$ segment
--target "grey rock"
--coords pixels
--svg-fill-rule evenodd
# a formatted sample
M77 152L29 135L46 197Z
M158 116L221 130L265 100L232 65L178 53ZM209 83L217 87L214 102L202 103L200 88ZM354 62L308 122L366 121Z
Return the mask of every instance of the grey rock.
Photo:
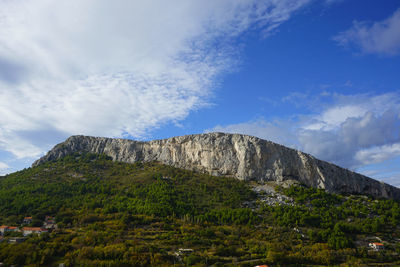
M329 192L366 194L378 197L400 199L400 189L390 185L375 180L327 162L319 160L308 154L268 141L251 136L236 134L214 133L182 136L145 142L122 139L82 136L72 136L62 143L57 145L43 157L33 163L33 167L48 161L59 159L71 153L78 152L104 153L116 161L131 163L139 161L149 162L156 161L175 167L206 173L216 176L231 176L243 180L252 180L265 182L270 181L282 182L288 180L295 180L308 186L324 189Z

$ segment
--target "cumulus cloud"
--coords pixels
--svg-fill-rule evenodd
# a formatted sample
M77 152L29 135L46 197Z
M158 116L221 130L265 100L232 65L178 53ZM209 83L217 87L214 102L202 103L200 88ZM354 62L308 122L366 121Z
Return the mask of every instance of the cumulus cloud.
M355 169L367 164L378 163L396 156L400 155L400 95L395 93L374 96L366 95L348 95L330 94L329 99L321 103L321 96L316 97L320 106L318 111L314 111L310 114L299 116L295 119L286 120L282 119L271 122L260 120L224 126L217 126L210 130L249 134L302 150L319 158L348 168ZM295 101L294 97L290 98ZM312 99L309 104L313 103Z
M120 137L126 136L143 137L151 130L167 122L176 122L186 117L190 112L206 105L218 77L232 68L236 62L236 53L230 44L242 33L251 28L259 28L268 33L290 18L291 14L307 4L311 0L252 1L245 0L191 1L182 0L166 1L111 1L73 0L69 1L29 0L6 1L0 2L0 149L11 152L18 158L36 157L56 142L72 134L82 134Z
M350 29L340 33L333 38L341 45L347 47L354 45L360 49L364 53L370 54L393 55L400 54L400 8L388 18L382 21L372 23L355 21Z
M400 155L400 143L394 143L396 144L384 145L370 148L357 151L355 158L359 161L365 164L371 164L384 161L385 160L393 158Z

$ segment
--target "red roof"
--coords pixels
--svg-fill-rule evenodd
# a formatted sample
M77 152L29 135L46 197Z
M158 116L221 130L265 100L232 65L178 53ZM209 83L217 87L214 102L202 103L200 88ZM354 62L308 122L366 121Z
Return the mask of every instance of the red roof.
M19 228L14 226L9 226L3 225L1 227L0 225L0 229L5 229L14 230Z
M25 231L46 231L48 230L40 227L23 227L22 229Z
M379 246L385 246L381 243L373 243L374 245Z
M23 219L32 219L32 217L26 217Z

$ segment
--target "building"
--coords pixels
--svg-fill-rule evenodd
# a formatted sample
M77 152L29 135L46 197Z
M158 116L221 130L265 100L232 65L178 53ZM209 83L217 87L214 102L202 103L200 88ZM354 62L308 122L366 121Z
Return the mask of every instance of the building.
M23 224L28 224L32 223L32 217L25 217L23 220Z
M45 223L51 224L55 224L55 218L50 216L46 216L45 219Z
M173 254L176 254L174 255L180 258L181 256L188 255L194 252L194 250L193 249L189 249L179 248L181 249L177 249L179 250Z
M8 241L8 243L12 244L21 243L25 241L27 239L23 237L12 237L14 238L10 238Z
M8 226L3 225L1 226L0 227L0 231L1 235L4 235L5 231L6 232L8 228Z
M43 227L47 229L57 229L57 225L55 223L55 218L50 216L46 216L45 219L44 224L43 222Z
M194 250L192 249L187 249L181 248L177 250L179 251L178 252L181 254L189 254L194 252Z
M369 243L369 247L370 247L376 250L382 250L384 249L384 245L382 243L378 243L374 242L375 243Z
M10 226L8 227L8 231L16 232L20 231L18 227Z
M18 227L10 226L3 225L1 226L0 227L0 231L1 235L4 235L6 231L7 232L15 232L19 231Z
M47 232L48 232L48 230L44 228L38 227L24 227L22 228L23 234L24 236L28 236L27 235L35 233L36 234L41 234Z

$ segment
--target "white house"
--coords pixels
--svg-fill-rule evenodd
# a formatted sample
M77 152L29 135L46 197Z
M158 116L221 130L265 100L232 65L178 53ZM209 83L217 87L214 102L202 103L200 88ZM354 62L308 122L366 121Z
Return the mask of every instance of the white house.
M25 217L23 220L23 224L28 224L32 223L32 217Z
M3 225L1 226L0 227L0 231L1 235L4 235L5 233L6 232L14 231L13 232L19 231L18 227L16 227Z
M384 245L382 243L378 243L374 242L375 243L369 243L369 247L370 247L376 250L382 250L384 249Z
M35 234L40 234L46 232L48 232L48 230L44 228L38 227L23 227L22 229L24 237L25 236L26 236L30 234L37 233Z

